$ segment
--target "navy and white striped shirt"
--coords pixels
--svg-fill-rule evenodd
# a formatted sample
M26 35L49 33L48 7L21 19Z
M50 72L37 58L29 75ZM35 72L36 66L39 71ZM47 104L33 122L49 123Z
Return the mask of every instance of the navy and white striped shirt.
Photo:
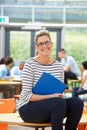
M52 64L46 65L41 64L36 61L35 60L34 58L30 58L25 64L22 76L22 87L21 96L19 101L18 108L19 108L29 102L30 99L33 93L32 92L32 88L36 83L44 71L45 72L50 73L61 81L64 82L64 74L63 67L61 63L59 61L55 60Z

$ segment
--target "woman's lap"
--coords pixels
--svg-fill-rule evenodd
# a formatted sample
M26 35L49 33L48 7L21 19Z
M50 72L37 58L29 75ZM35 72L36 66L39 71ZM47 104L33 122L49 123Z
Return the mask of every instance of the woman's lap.
M76 98L70 98L66 99L58 98L50 98L52 99L41 100L43 101L31 102L29 103L19 109L19 113L23 120L29 122L44 122L51 119L51 115L54 110L57 109L58 109L57 114L59 116L69 116L69 117L78 112L79 109L81 111L78 113L81 113L82 105L82 103L80 99Z

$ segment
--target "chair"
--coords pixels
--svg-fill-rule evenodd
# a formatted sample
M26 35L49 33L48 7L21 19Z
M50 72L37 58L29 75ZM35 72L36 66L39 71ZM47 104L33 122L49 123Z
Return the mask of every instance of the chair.
M15 106L16 108L15 103L15 99L14 98L10 98L8 99L0 99L0 114L3 113L13 113L15 110ZM0 124L0 130L8 130L8 125L6 124Z
M79 124L78 126L78 130L87 130L87 124ZM83 109L83 114L86 114L87 116L87 109ZM85 108L85 105L84 106Z

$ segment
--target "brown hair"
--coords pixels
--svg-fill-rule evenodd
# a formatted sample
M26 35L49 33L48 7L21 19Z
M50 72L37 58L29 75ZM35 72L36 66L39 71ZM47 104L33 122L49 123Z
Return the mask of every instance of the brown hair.
M61 52L66 53L65 49L61 48L58 52Z
M4 61L4 64L8 65L12 63L13 63L13 58L9 57L6 57Z
M41 30L37 32L36 32L34 40L35 44L37 44L37 42L38 38L44 35L48 36L51 41L51 39L50 34L48 30Z
M86 69L87 71L87 61L83 61L82 64L85 70Z

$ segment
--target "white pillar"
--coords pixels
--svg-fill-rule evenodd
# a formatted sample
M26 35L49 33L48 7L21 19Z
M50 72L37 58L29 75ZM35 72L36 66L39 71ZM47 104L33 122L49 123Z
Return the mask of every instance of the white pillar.
M0 58L4 57L5 55L5 28L4 27L0 27Z
M61 34L62 32L61 37L61 48L64 48L65 40L65 26L64 28L63 26L62 30Z

